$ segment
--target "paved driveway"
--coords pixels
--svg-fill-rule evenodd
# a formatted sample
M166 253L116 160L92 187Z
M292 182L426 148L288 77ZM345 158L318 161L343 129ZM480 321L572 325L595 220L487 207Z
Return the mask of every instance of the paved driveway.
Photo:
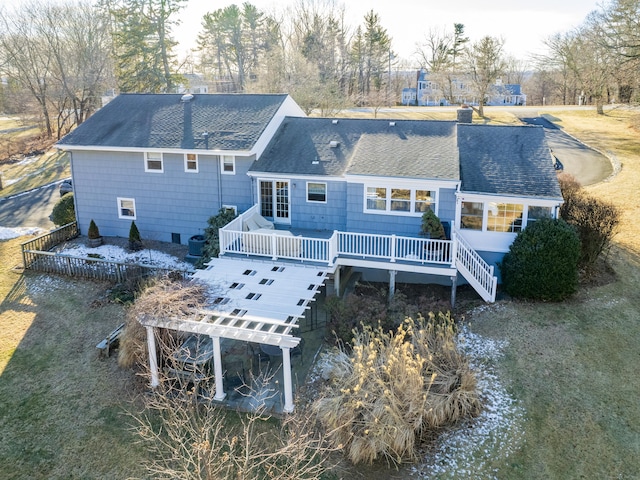
M59 192L59 181L25 193L19 194L6 198L0 198L0 226L9 228L26 227L39 227L47 230L54 228L54 224L49 220L49 216L52 212L53 207L60 197Z
M522 121L527 124L544 126L547 141L554 154L564 166L564 171L572 175L584 186L590 185L603 181L613 173L613 166L607 157L592 149L565 133L553 123L538 115L535 110L525 109L521 110L510 110Z

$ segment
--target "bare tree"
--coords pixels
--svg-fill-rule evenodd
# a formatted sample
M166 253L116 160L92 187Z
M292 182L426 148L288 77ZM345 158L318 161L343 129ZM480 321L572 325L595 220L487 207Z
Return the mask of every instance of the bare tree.
M482 118L484 115L484 104L489 96L496 81L504 72L506 67L503 55L503 41L494 37L486 36L471 45L465 52L465 63L473 90L478 100L478 107L477 112Z

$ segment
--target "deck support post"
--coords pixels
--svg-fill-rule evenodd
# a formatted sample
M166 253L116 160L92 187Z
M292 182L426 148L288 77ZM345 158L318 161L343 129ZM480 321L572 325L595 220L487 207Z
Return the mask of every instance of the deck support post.
M155 338L155 331L154 327L150 326L146 326L147 340L148 349L149 355L149 365L151 376L151 382L150 386L153 388L159 387L159 378L157 356Z
M222 401L226 398L226 394L224 391L223 375L222 366L221 354L220 337L216 336L211 336L213 344L213 348L214 376L216 392L215 393L214 400L218 401Z
M291 371L290 348L288 347L280 347L282 351L282 363L284 382L284 396L285 400L283 410L286 413L292 413L294 409L293 396L292 375Z
M457 289L457 276L452 276L451 279L452 284L451 287L451 297L450 301L451 305L451 308L455 308L456 297Z
M340 271L341 273L341 268L342 267L338 266L337 267L334 274L334 286L336 294L336 295L339 299L340 296L340 288L341 278Z
M392 300L395 294L395 283L397 271L393 270L389 270L389 300Z

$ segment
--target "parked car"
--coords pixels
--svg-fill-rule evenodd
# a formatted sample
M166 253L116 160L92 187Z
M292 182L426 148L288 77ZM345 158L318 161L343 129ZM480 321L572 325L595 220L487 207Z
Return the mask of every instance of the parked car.
M66 179L61 183L59 188L60 196L73 192L72 180L70 179Z

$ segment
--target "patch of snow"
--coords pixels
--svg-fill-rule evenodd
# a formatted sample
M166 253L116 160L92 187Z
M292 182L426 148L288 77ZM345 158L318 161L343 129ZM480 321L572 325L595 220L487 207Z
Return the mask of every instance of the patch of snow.
M28 282L27 285L28 292L31 294L46 293L59 291L59 290L66 281L67 283L67 279L62 277L50 275L42 275L37 277L37 281Z
M36 227L20 227L16 228L0 227L0 240L6 240L16 238L21 236L30 235L35 235L40 234L46 232L40 228Z
M472 332L465 325L459 333L459 346L469 357L471 366L477 372L478 388L484 407L481 415L441 435L435 453L429 455L424 464L413 468L412 475L421 478L498 478L494 467L496 459L506 458L517 451L524 441L524 409L509 395L497 376L494 366L507 344L482 337Z
M72 245L59 253L63 255L86 258L90 258L88 254L98 255L105 260L126 263L133 263L141 265L180 270L194 270L191 264L181 261L175 257L160 251L147 249L136 252L127 252L123 248L112 245L104 245L94 248L90 248L83 245Z

